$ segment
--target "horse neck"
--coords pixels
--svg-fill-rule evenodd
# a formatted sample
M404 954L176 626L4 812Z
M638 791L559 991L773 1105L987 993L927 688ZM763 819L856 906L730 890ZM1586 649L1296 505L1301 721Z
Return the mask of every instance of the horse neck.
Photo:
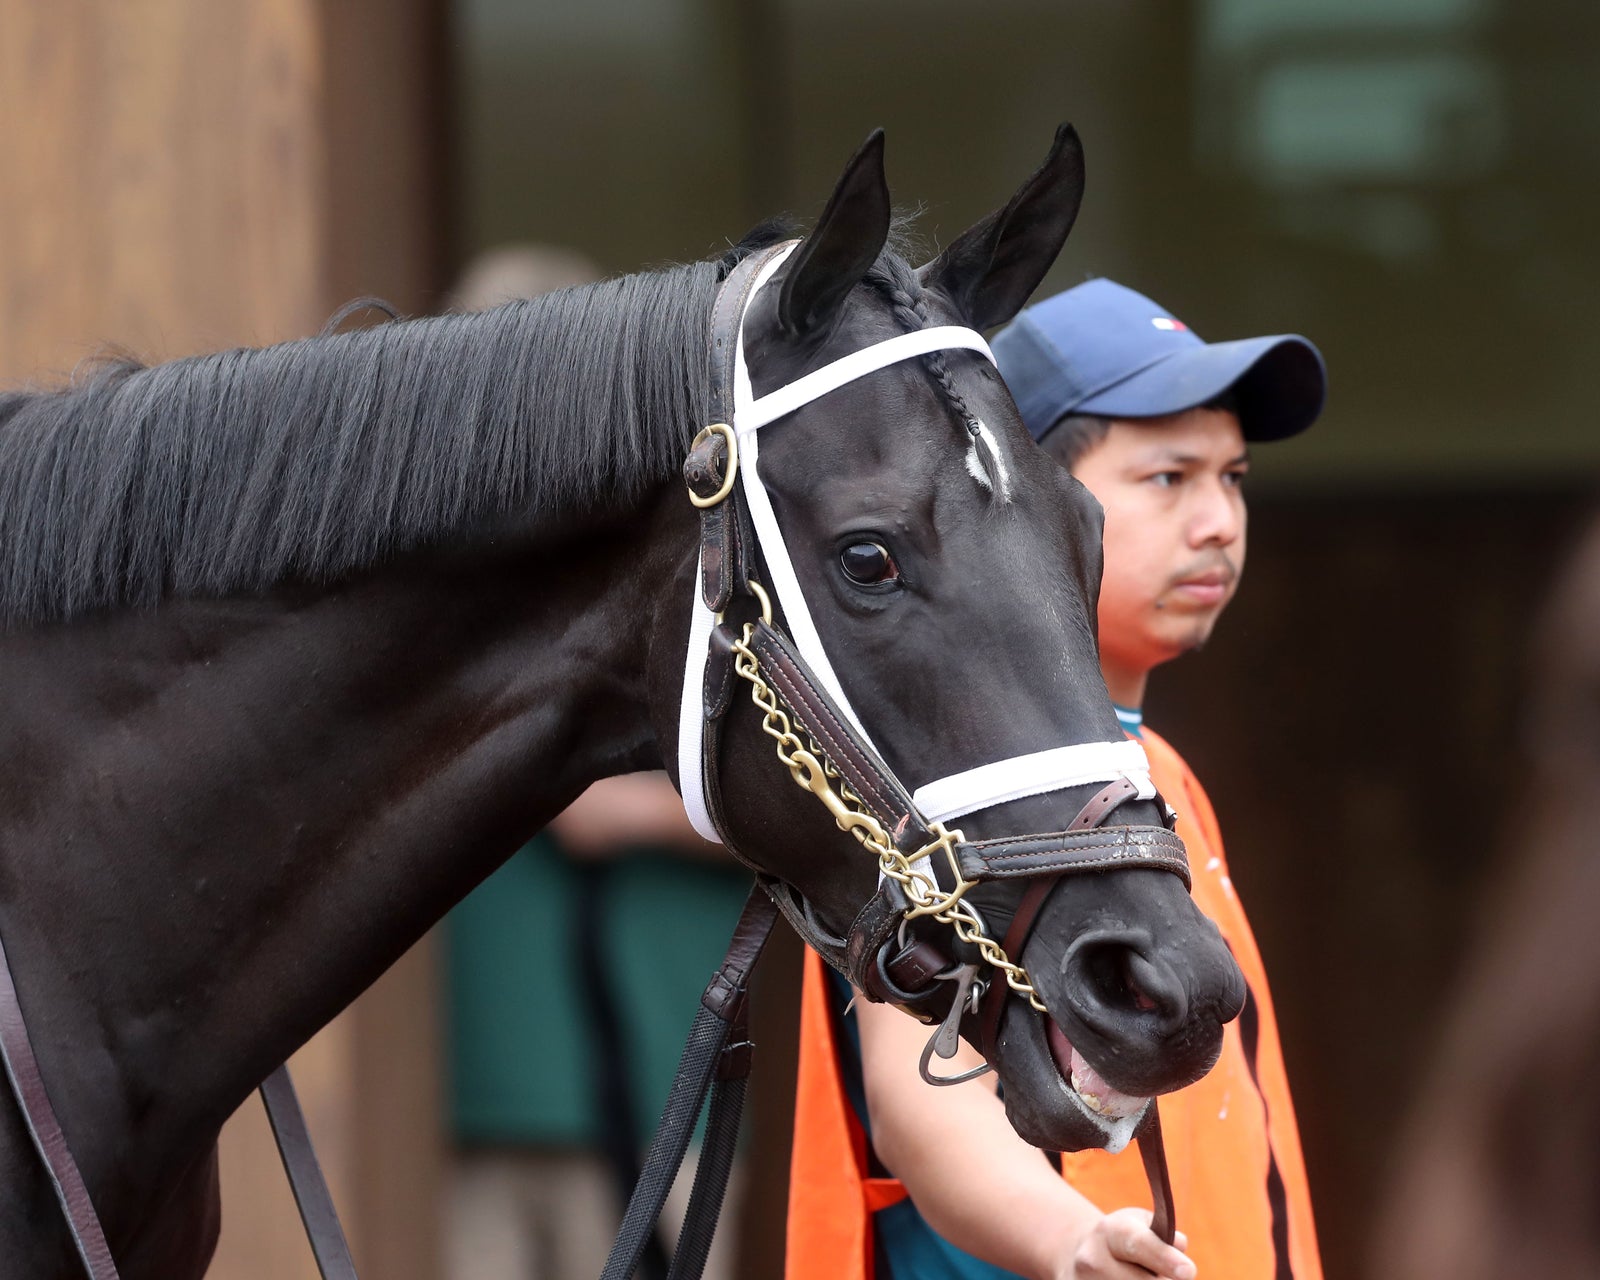
M29 1006L51 1011L40 1059L64 1110L116 1165L148 1172L191 1157L267 1072L360 992L457 901L595 777L659 764L647 701L647 654L658 605L675 615L687 604L692 535L677 494L627 518L592 518L578 533L511 534L453 552L417 556L328 590L284 590L256 599L193 600L0 638L11 714L0 728L0 756L18 762L0 780L0 920Z

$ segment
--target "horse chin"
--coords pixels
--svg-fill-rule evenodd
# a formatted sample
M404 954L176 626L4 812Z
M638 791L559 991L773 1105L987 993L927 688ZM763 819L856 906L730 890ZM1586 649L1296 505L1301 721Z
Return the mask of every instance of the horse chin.
M1077 1056L1058 1028L1021 1001L1011 1001L1002 1021L998 1053L1006 1111L1011 1124L1025 1141L1041 1149L1066 1152L1096 1149L1119 1152L1128 1144L1151 1101L1147 1098L1133 1098L1110 1089ZM1074 1088L1074 1076L1085 1089Z

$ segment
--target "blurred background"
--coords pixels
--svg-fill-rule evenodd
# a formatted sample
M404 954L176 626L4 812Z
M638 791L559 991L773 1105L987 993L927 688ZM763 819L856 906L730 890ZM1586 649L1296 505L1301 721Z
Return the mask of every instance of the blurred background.
M890 182L931 250L1005 199L1042 157L1058 120L1074 121L1087 146L1089 190L1077 229L1041 294L1104 273L1159 298L1207 339L1296 331L1319 343L1331 367L1331 404L1315 431L1259 454L1249 484L1254 528L1246 584L1209 650L1156 675L1146 712L1210 788L1273 983L1330 1280L1358 1277L1371 1224L1518 777L1518 698L1529 615L1589 506L1600 443L1592 418L1599 246L1600 10L1589 0L883 0L74 0L0 0L0 382L50 381L111 342L151 359L312 334L348 298L379 294L411 314L439 308L467 263L508 242L561 246L610 273L711 254L778 210L813 217L844 160L874 125L887 128ZM300 1083L363 1269L396 1280L442 1276L442 1206L452 1155L443 948L426 944L298 1057ZM776 1275L781 1254L796 960L791 944L770 958L757 1015L763 1026L736 1274ZM212 1274L229 1280L315 1275L253 1102L227 1134L224 1244Z

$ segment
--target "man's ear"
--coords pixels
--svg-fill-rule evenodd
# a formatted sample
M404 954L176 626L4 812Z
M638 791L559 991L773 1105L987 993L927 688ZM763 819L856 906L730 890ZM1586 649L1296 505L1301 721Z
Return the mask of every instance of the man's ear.
M1020 310L1054 262L1077 216L1084 187L1083 153L1079 137L1070 124L1059 126L1051 151L1043 164L1019 189L1008 204L969 228L918 273L924 287L939 288L957 305L973 328L982 330L1005 324Z
M890 199L883 166L884 131L876 129L848 162L813 231L795 249L786 267L778 305L778 318L784 332L796 336L806 335L831 325L843 301L875 261L885 244L890 224Z

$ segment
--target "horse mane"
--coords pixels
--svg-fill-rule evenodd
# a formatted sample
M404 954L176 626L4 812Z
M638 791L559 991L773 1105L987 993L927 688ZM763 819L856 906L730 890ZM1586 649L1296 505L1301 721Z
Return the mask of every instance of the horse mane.
M146 366L127 356L102 363L61 390L0 392L0 626L28 625L110 608L152 606L164 598L255 592L287 580L324 582L513 511L531 520L634 498L673 475L707 407L706 344L711 301L718 282L740 257L786 236L789 226L775 221L758 228L721 258L621 277L475 313L413 319L259 348L223 351ZM898 251L899 236L867 277L908 328L921 325L920 286Z

